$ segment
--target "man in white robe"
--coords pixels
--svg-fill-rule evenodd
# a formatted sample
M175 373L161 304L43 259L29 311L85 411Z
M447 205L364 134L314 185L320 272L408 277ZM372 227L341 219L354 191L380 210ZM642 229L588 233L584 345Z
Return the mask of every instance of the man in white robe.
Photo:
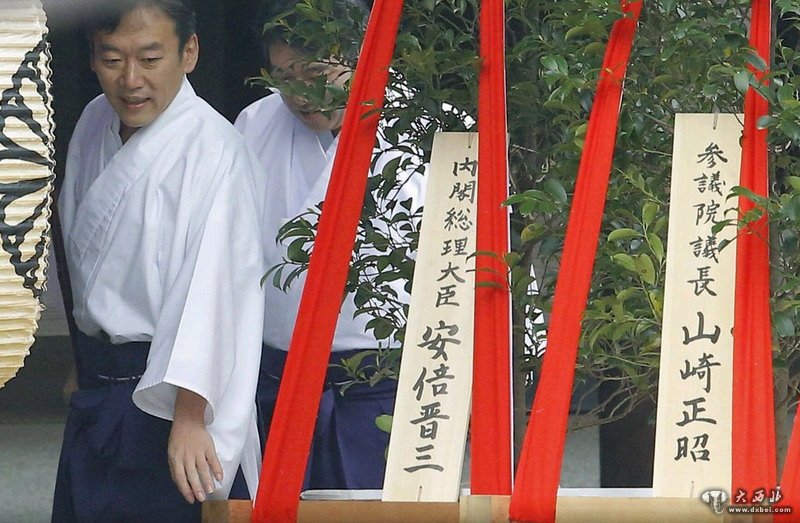
M259 281L265 269L260 230L264 199L264 180L255 178L256 161L232 126L195 94L185 75L193 70L199 54L193 12L182 0L131 0L116 3L88 29L92 44L91 64L105 93L86 106L71 141L59 208L74 302L74 317L79 330L75 349L79 388L72 396L56 486L53 521L199 521L199 500L226 497L241 462L247 476L257 481L259 453L253 402L260 352L264 298Z
M343 121L343 109L325 114L301 97L274 93L244 108L234 124L259 159L270 189L262 238L268 266L276 266L286 258L286 246L275 241L281 226L316 206L324 199L338 142L338 133ZM379 346L373 334L366 331L370 315L355 315L357 309L352 292L344 299L332 347L332 353L305 482L306 488L374 489L382 487L388 436L375 425L376 416L392 413L396 391L396 380L386 377L373 386L363 383L342 390L341 384L350 378L341 370L342 359ZM305 280L303 274L285 292L265 281L266 302L261 369L257 396L262 433L268 431ZM351 73L350 69L334 60L325 63L310 62L305 50L293 47L282 37L279 27L266 38L270 75L288 82L314 82L322 75L331 84L343 85ZM421 155L399 151L386 140L384 133L389 123L383 121L380 127L372 164L373 172L380 172L393 160L399 160L398 184L391 197L398 202L411 199L412 212L420 209L424 195ZM391 284L400 302L408 304L409 296L404 288L406 281L398 280ZM353 6L358 3L351 0L335 0L336 4ZM361 362L361 369L374 363L374 357ZM373 225L380 228L381 222L373 220Z

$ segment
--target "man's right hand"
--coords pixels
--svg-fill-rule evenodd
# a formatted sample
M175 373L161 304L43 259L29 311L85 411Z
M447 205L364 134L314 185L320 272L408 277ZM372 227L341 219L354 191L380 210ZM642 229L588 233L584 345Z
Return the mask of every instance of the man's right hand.
M72 394L78 390L77 372L74 363L71 367L70 372L62 388L62 394L65 404L69 405Z
M178 388L173 421L168 444L168 457L172 478L183 497L190 503L205 501L207 495L214 492L214 480L223 481L223 470L216 453L214 443L204 423L206 400L188 389Z

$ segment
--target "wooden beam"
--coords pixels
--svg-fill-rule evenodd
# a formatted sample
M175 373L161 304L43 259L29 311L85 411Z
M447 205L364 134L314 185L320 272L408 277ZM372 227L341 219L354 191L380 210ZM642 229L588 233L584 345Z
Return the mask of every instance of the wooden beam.
M462 496L459 503L393 502L345 500L340 501L322 500L302 500L299 506L298 523L348 523L354 521L375 521L383 523L504 523L508 521L509 496ZM713 513L710 507L697 499L687 498L607 497L560 496L557 503L557 523L581 523L587 521L599 523L671 523L675 521L688 521L700 523L750 523L754 521L751 515L733 516L727 513L722 517ZM209 501L203 504L202 523L250 523L252 504L248 500Z

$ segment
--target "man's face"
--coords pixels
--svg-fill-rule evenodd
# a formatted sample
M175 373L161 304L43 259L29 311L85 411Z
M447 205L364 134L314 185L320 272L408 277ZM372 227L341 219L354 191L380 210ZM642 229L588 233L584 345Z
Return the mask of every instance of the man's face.
M157 7L142 7L125 15L113 33L97 32L93 35L91 67L96 74L104 92L121 121L121 135L124 142L140 128L153 122L170 104L180 89L184 75L194 69L198 56L198 42L195 34L190 38L183 50L179 50L179 41L173 20Z
M343 64L329 62L325 63L311 61L301 52L284 43L272 43L268 49L271 68L271 75L278 80L290 82L297 81L313 84L317 79L324 77L329 84L343 87L351 74L350 69ZM316 131L333 130L339 129L343 122L344 110L340 109L325 113L321 111L307 99L282 93L283 100L294 114L309 128Z

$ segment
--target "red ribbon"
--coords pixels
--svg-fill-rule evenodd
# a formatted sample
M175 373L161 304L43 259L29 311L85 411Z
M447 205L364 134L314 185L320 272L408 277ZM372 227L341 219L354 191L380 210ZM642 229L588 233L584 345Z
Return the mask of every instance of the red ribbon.
M768 492L776 483L776 460L771 339L768 222L764 216L740 232L736 246L736 282L734 324L733 381L732 488L733 495L740 489L747 490L749 499L755 490L763 488ZM762 196L768 196L768 165L767 130L757 128L759 118L769 112L768 102L751 87L745 95L745 112L740 185ZM754 0L752 4L750 44L768 65L771 53L771 2L767 0ZM739 197L739 208L742 215L755 206L747 197ZM762 81L765 72L753 70L758 80Z
M608 41L596 94L589 121L568 223L548 334L547 348L518 468L516 481L510 504L510 518L515 521L534 522L551 522L555 520L557 492L561 469L582 317L586 306L612 162L622 93L622 85L643 2L622 0L621 5L625 16L614 24Z
M794 508L797 507L797 501L800 497L795 493L800 483L800 416L795 416L795 419L786 459L780 485L781 489L780 492L783 497L778 504L782 506L794 507L792 513L775 516L782 522L800 522L800 511ZM748 492L748 496L752 496L752 492ZM766 494L769 495L769 489Z
M476 250L480 252L491 252L498 256L479 255L476 259L476 282L492 282L487 286L477 286L475 290L473 384L471 428L471 494L509 495L511 491L512 448L510 330L510 305L505 266L501 257L509 251L509 210L501 204L508 198L504 15L503 0L485 0L481 3L480 24L480 49L482 64L479 79L479 151Z
M251 521L296 522L300 495L328 362L364 198L368 174L380 115L378 109L382 105L403 4L402 0L376 0L371 12L362 50L354 76L338 147L304 287L264 457L261 479Z

